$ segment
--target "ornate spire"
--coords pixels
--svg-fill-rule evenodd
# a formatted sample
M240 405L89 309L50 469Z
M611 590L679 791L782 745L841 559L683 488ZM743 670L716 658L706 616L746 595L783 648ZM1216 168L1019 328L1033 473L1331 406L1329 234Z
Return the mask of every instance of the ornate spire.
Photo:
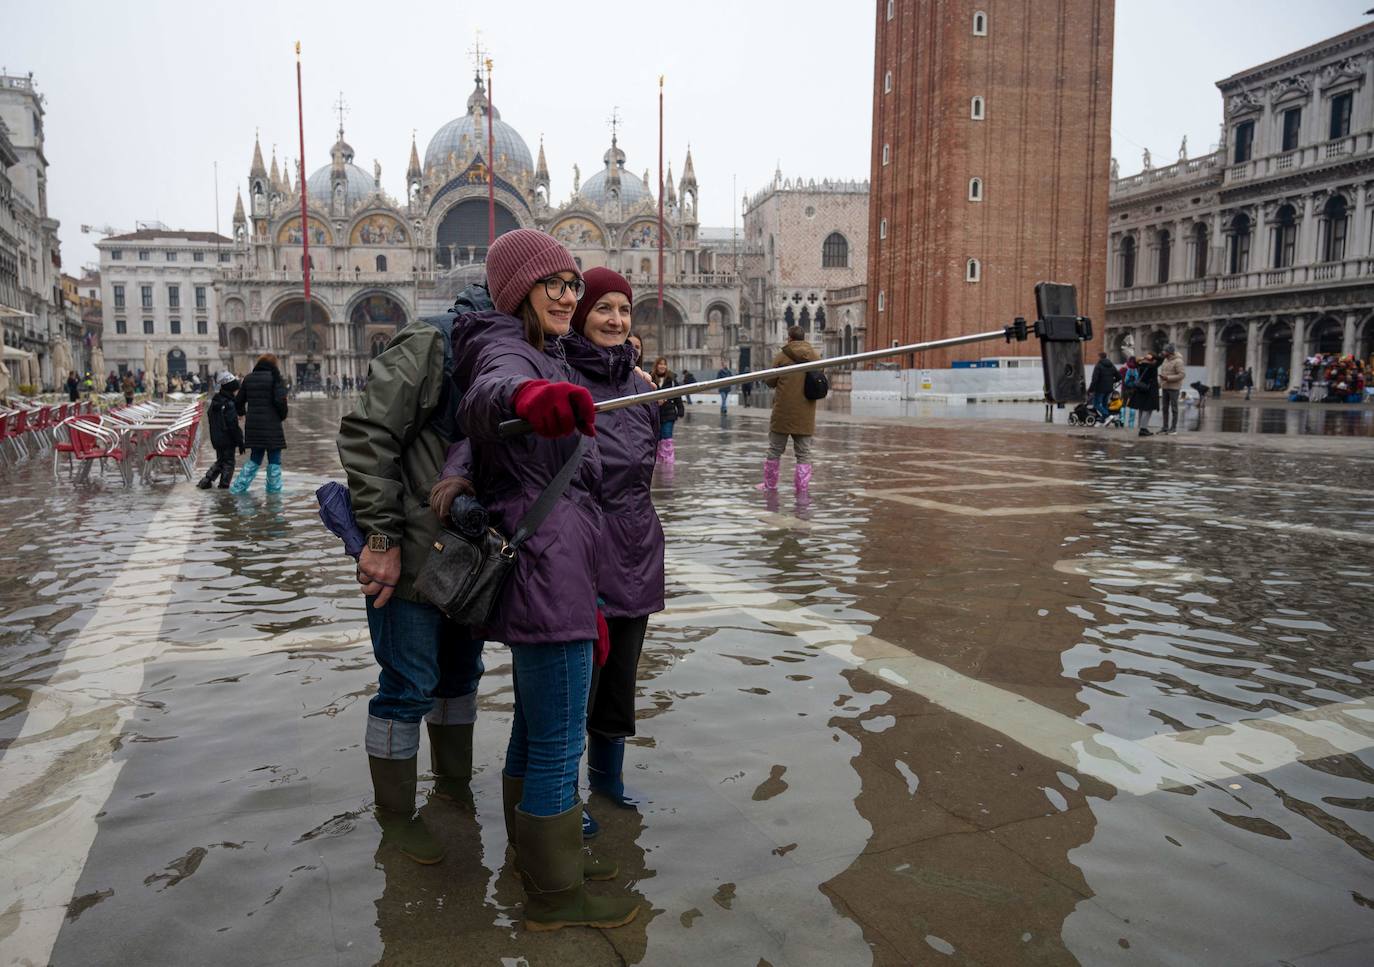
M250 177L256 177L266 179L267 173L261 150L259 137L255 132L255 144L252 163L250 170Z
M544 148L542 134L541 136L535 175L535 183L547 186L549 181L549 173Z
M671 166L671 162L669 162L665 182L665 204L669 206L676 206L678 199L673 177Z
M269 184L274 192L284 193L280 172L276 155L276 148L274 144L272 151L272 157L269 178Z
M422 176L422 169L420 164L414 132L412 133L412 144L407 172L407 180L418 179Z
M695 191L697 184L693 163L690 144L687 149L686 159L683 171L682 182L682 188L684 195L689 189Z
M241 189L237 194L236 203L233 218L233 225L239 225L246 224L246 216L244 206L242 200Z

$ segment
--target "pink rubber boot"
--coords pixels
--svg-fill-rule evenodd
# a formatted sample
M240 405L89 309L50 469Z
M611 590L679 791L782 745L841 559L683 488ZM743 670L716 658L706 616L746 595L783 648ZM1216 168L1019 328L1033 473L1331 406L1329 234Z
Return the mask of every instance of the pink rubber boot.
M756 485L756 490L774 492L778 489L779 475L779 461L772 459L766 459L764 463L764 478L762 483Z
M812 468L810 464L804 464L798 463L795 468L794 479L794 487L798 495L806 495L809 491L809 486L812 475Z
M675 447L673 439L661 439L658 444L657 461L666 466L672 466L675 462Z

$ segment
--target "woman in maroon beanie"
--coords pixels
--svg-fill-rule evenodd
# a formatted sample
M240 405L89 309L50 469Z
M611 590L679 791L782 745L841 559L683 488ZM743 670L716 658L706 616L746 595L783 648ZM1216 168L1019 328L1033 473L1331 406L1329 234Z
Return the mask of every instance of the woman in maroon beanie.
M622 777L626 737L635 735L635 696L638 664L649 617L664 608L664 533L650 494L659 433L658 404L650 403L600 414L597 424L597 440L602 462L600 501L603 518L598 594L609 631L610 648L604 666L593 668L588 716L588 775L590 788L622 808L636 808L636 797L626 791ZM574 381L587 388L597 402L650 391L653 386L636 372L637 353L628 342L632 315L632 289L626 278L607 268L592 268L584 274L586 290L572 318L573 335L564 341L565 356L572 368ZM584 819L584 835L596 835L596 824L589 816Z
M502 779L509 829L526 894L525 928L548 931L573 924L607 928L630 922L639 910L633 898L591 896L584 889L584 874L606 876L604 871L584 870L578 772L583 751L594 642L598 636L597 583L602 516L596 497L601 485L601 458L592 442L567 489L521 550L483 635L507 643L512 654L515 708ZM576 430L586 437L596 436L594 405L588 389L569 382L574 373L562 356L561 337L568 333L584 284L570 253L551 236L529 228L503 234L486 255L487 283L496 310L468 314L454 327L455 383L464 388L456 419L470 446L473 488L498 528L509 535L578 447ZM535 433L503 439L498 425L515 417L529 421Z

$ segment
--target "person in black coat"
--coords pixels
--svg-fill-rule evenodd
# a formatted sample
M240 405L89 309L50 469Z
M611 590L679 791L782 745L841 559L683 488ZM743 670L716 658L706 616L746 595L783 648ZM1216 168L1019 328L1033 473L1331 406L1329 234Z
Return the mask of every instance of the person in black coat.
M1091 396L1091 404L1102 421L1107 421L1109 414L1109 399L1117 380L1117 371L1105 352L1099 352L1097 363L1093 370L1088 390Z
M1159 400L1158 361L1153 353L1148 353L1138 362L1139 379L1134 392L1134 406L1140 413L1139 436L1149 436L1154 434L1147 427L1152 413L1159 409Z
M218 475L220 489L228 489L234 476L236 451L242 453L245 447L244 435L239 424L235 398L240 386L239 381L230 372L223 372L218 378L218 391L210 401L207 416L211 443L216 453L216 461L197 485L201 489L209 489Z
M235 397L235 403L238 414L245 417L244 440L250 451L249 456L230 489L234 493L246 493L265 457L268 464L266 490L269 494L281 492L282 486L281 451L287 446L282 423L288 415L287 388L274 355L267 353L259 357L252 372L245 378Z

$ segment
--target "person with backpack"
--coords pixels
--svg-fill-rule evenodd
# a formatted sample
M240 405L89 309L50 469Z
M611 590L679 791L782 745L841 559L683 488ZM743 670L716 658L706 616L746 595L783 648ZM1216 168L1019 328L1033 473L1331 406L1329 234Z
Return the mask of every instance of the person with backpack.
M379 668L377 691L369 698L365 742L382 840L419 864L440 863L445 851L416 812L417 768L421 722L426 723L434 781L433 799L464 805L471 803L472 751L484 642L454 623L415 590L415 579L439 533L439 520L430 510L444 498L437 485L447 450L456 437L456 388L452 383L451 335L457 307L444 315L417 320L401 330L372 362L353 411L342 418L336 440L355 519L367 542L358 559L356 577L363 595L373 654Z
M228 489L234 476L236 451L242 453L245 447L244 435L238 421L235 396L239 388L239 382L233 374L226 371L218 376L218 389L208 407L207 421L212 445L216 454L216 461L197 484L198 489L210 489L218 475L220 489Z
M722 416L727 413L728 400L731 391L730 387L722 387L718 390L720 398L720 405ZM726 361L722 360L722 364L716 375L716 379L724 379L734 375Z
M806 391L806 373L793 373L764 379L765 384L775 389L770 421L769 448L764 464L763 482L755 488L761 491L777 491L781 460L789 438L792 440L796 465L794 475L794 489L799 496L807 494L812 474L810 459L812 438L815 432L816 399L808 398ZM794 325L788 329L788 341L773 361L773 368L821 359L820 353L805 339L804 329Z
M1121 395L1122 393L1123 406L1126 411L1126 427L1134 427L1136 419L1136 412L1134 400L1134 394L1139 382L1139 371L1136 356L1129 356L1120 374L1122 386Z
M633 897L588 894L585 879L614 875L614 868L596 874L588 870L583 852L583 808L576 793L585 738L594 644L603 633L597 605L599 568L603 560L602 459L596 441L596 407L586 386L576 384L563 342L586 284L570 252L551 235L532 229L516 229L498 237L486 254L487 281L495 310L464 316L454 337L455 381L462 389L457 422L470 443L473 490L498 530L512 536L533 508L548 507L548 513L520 547L484 631L511 647L515 711L501 779L508 829L526 896L523 925L529 930L553 930L568 926L617 927L634 920L639 908ZM533 433L503 437L500 424L518 418L530 423ZM570 474L559 487L560 471Z
M1133 397L1135 408L1140 412L1140 418L1138 435L1143 437L1154 435L1147 427L1154 412L1159 409L1160 398L1158 372L1158 363L1153 353L1147 353L1138 361L1137 370L1139 374Z

